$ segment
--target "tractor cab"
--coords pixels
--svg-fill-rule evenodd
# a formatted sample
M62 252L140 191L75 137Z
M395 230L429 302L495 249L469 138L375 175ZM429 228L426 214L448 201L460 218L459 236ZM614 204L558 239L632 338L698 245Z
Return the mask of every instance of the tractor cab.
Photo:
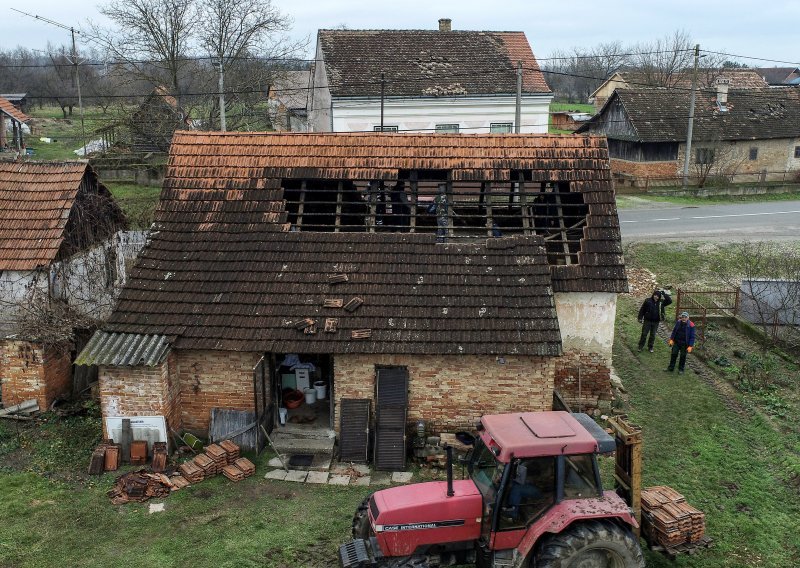
M396 487L374 493L356 512L353 525L354 540L340 547L340 565L345 568L394 566L425 567L473 562L480 568L507 566L583 566L624 568L644 566L641 549L630 528L638 526L626 502L613 491L603 491L597 454L613 452L616 442L587 415L557 411L485 415L477 426L479 437L467 463L468 479L452 481L452 459L448 458L448 480Z

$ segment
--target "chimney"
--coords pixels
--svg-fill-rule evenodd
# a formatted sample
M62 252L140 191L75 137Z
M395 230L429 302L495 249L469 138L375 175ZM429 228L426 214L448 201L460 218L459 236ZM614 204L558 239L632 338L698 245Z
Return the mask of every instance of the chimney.
M451 19L447 18L442 18L438 20L439 26L439 31L442 32L450 32L451 30Z
M720 107L725 107L727 103L728 97L729 84L720 82L716 84L717 96L717 102Z

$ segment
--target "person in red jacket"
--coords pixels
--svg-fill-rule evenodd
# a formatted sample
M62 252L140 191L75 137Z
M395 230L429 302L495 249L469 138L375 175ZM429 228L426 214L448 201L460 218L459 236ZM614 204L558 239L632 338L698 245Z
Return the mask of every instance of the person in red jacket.
M685 365L687 354L692 352L695 342L695 324L690 321L688 312L685 311L680 314L679 318L674 327L668 343L671 347L671 353L669 366L665 371L670 372L674 371L676 361L679 355L678 368L678 373L684 373Z

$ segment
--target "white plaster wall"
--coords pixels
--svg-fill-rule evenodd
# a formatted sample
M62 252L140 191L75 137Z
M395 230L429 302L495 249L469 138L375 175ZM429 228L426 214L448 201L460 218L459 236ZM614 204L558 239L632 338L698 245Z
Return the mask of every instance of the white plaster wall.
M331 95L328 86L326 68L320 45L318 39L314 66L312 74L311 88L312 88L311 106L308 110L308 118L309 130L317 132L331 132L331 118L330 114L331 102Z
M437 124L458 124L461 133L490 133L490 123L512 123L512 133L516 106L515 95L485 97L448 97L404 99L398 100L386 99L384 103L384 126L396 126L400 132L422 132L433 133ZM356 132L371 131L380 126L380 99L332 99L333 132ZM549 105L552 99L552 95L528 95L521 98L521 133L547 133ZM325 128L323 121L315 121L315 128Z
M615 293L587 292L580 293L555 293L555 302L564 351L574 349L604 355L610 364L612 353L617 297Z
M20 305L24 305L25 299L36 291L46 295L48 287L48 270L36 271L0 271L0 338L13 332L16 317Z

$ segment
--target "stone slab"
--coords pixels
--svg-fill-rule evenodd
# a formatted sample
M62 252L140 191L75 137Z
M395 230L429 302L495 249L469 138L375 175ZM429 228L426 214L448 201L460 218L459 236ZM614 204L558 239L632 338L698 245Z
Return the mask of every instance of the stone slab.
M307 483L322 484L326 484L328 481L329 473L326 471L309 471L306 480Z
M328 481L328 484L335 485L350 485L350 475L331 475Z
M285 480L286 476L286 471L282 469L275 469L265 474L264 478L274 480Z
M371 476L370 481L370 485L374 486L377 485L389 485L391 482L391 475L387 472L374 472Z
M367 475L366 475L359 477L352 482L351 485L358 486L369 486L371 483L371 476Z
M307 478L309 471L293 470L289 470L286 474L285 481L300 482L305 482Z
M352 469L356 471L363 476L364 475L369 475L370 473L370 468L368 465L364 464L353 464Z
M391 481L394 483L408 483L412 480L413 474L412 472L393 472L391 475Z
M149 514L151 514L159 512L163 512L165 509L165 503L150 503L149 506Z
M276 456L275 458L270 459L267 465L271 467L283 468L283 464L280 458ZM288 458L284 454L283 459L285 460Z

